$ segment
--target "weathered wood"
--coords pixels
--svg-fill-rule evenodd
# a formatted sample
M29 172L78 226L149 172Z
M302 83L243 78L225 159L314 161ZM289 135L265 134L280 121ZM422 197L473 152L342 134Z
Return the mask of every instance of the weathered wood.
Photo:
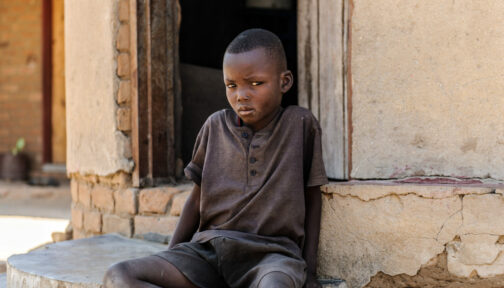
M348 122L345 67L346 59L346 24L347 10L346 0L319 0L315 1L299 0L298 5L298 42L299 104L310 109L319 120L323 131L323 138L324 160L328 177L335 179L348 179Z
M318 62L319 64L318 41L318 6L319 0L298 0L297 22L298 36L297 46L298 56L298 102L300 106L310 109L318 119L319 106L318 104L319 86L319 78Z
M138 187L140 186L140 154L139 131L139 110L138 87L138 64L136 55L138 55L137 47L138 43L137 36L137 0L129 0L130 45L130 85L131 107L132 121L131 126L132 157L135 164L132 177L133 186Z
M131 51L132 58L136 58L137 62L132 65L132 70L137 74L132 76L132 127L133 155L135 163L133 178L134 186L149 186L172 181L175 174L176 151L175 146L175 139L179 138L176 131L177 116L176 93L176 74L178 30L177 23L177 2L161 0L130 0L136 9L135 13L136 25L130 24L137 30L131 32L132 43L137 44Z

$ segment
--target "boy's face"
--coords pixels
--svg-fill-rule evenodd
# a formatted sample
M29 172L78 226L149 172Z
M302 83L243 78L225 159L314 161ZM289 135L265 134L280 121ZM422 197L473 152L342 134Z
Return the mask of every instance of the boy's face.
M262 129L274 118L280 107L282 95L288 91L293 83L293 77L291 72L287 70L283 72L276 60L268 56L264 48L257 48L250 51L235 54L231 53L224 54L223 68L224 80L226 87L226 93L227 99L233 109L241 119L255 131Z

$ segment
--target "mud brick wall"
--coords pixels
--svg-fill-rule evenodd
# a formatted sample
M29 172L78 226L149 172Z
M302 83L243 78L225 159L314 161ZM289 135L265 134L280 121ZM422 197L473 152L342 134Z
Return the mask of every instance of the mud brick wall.
M42 157L42 77L41 73L42 59L41 51L42 47L42 24L42 1L31 1L1 1L0 6L0 142L0 154L8 152L15 144L18 138L24 137L26 141L25 151L31 156L33 169L41 165Z
M129 184L131 180L129 174L121 173L111 177L87 177L73 176L71 183L72 202L71 213L74 239L109 233L118 233L124 236L152 240L166 243L176 227L182 208L192 188L192 184L188 183L177 185L140 189L132 188Z

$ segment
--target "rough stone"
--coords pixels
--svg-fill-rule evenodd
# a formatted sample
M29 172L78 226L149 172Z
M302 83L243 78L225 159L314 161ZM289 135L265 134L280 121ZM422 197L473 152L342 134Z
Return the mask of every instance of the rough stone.
M92 191L91 192L91 197L94 207L110 212L114 211L114 196L113 198L114 191L108 187L101 185L95 185Z
M78 194L78 189L79 185L77 181L74 179L72 179L71 182L70 188L71 192L72 200L75 204L76 203L79 201Z
M129 77L130 69L130 65L129 54L127 53L120 53L117 58L117 75L122 78L126 78Z
M150 255L167 249L167 246L145 241L121 237L117 235L110 234L91 238L61 242L45 246L44 249L33 251L27 254L11 256L8 260L9 271L7 276L10 287L24 287L28 288L43 287L79 288L97 288L101 287L103 277L108 267L115 263L126 260Z
M118 129L122 131L130 131L131 129L131 109L129 108L118 108L116 113Z
M139 194L139 213L156 213L163 214L167 212L168 205L169 205L172 199L176 194L180 193L180 190L174 187L158 187L154 188L142 189Z
M125 150L131 145L130 139L117 130L115 113L117 105L115 99L118 87L117 70L117 51L115 47L119 12L118 1L88 0L90 1L73 1L65 2L65 72L67 132L67 170L68 174L77 173L84 175L96 175L103 176L112 175L120 171L128 173L132 171L133 165L132 161L125 156ZM121 66L121 72L128 70L129 62L126 58L126 64ZM92 30L96 33L87 33Z
M78 206L74 204L72 204L71 211L71 222L74 228L81 229L84 227L83 222L83 209Z
M118 104L125 104L130 102L131 101L130 90L130 81L128 80L121 80L119 86L118 94L117 99Z
M79 203L80 203L86 208L90 208L91 206L91 189L92 189L88 184L84 183L79 183L79 191L78 195Z
M122 235L122 236L131 237L132 235L132 222L133 224L132 218L123 218L116 215L105 214L104 216L103 214L103 225L102 229L103 233L118 233Z
M138 202L137 197L138 193L138 189L134 188L129 188L127 189L114 191L115 205L115 211L120 214L122 213L129 214L133 215L137 213Z
M77 229L77 228L73 230L73 239L79 239L86 238L87 235L86 234L84 230L82 229Z
M129 33L130 33L128 24L121 24L119 28L119 29L116 41L116 48L121 52L126 52L130 49L129 44L130 46Z
M170 211L170 215L173 216L180 216L182 212L183 206L184 208L185 203L191 192L192 191L185 191L185 192L178 194L173 197L173 202Z
M141 235L142 234L152 233L156 233L164 235L171 235L175 229L176 225L178 221L179 217L167 216L145 216L139 215L134 217L135 234Z
M504 2L499 0L471 1L364 1L354 0L351 21L351 36L352 112L352 179L398 178L416 175L436 175L504 179L504 158L495 155L504 155L504 123L502 119L504 80L502 73L504 69L504 27L503 22Z
M84 214L84 228L86 232L90 232L99 233L101 232L102 224L102 214L96 211L85 211Z
M125 22L129 21L129 0L120 0L119 3L119 19L121 22Z

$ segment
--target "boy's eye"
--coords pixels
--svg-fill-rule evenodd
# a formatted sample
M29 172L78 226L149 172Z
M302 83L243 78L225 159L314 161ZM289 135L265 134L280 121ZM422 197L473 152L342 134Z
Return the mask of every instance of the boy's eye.
M236 86L237 85L232 83L230 84L226 84L226 87L229 88L235 88Z
M258 86L264 83L259 81L255 81L250 84L253 86Z

